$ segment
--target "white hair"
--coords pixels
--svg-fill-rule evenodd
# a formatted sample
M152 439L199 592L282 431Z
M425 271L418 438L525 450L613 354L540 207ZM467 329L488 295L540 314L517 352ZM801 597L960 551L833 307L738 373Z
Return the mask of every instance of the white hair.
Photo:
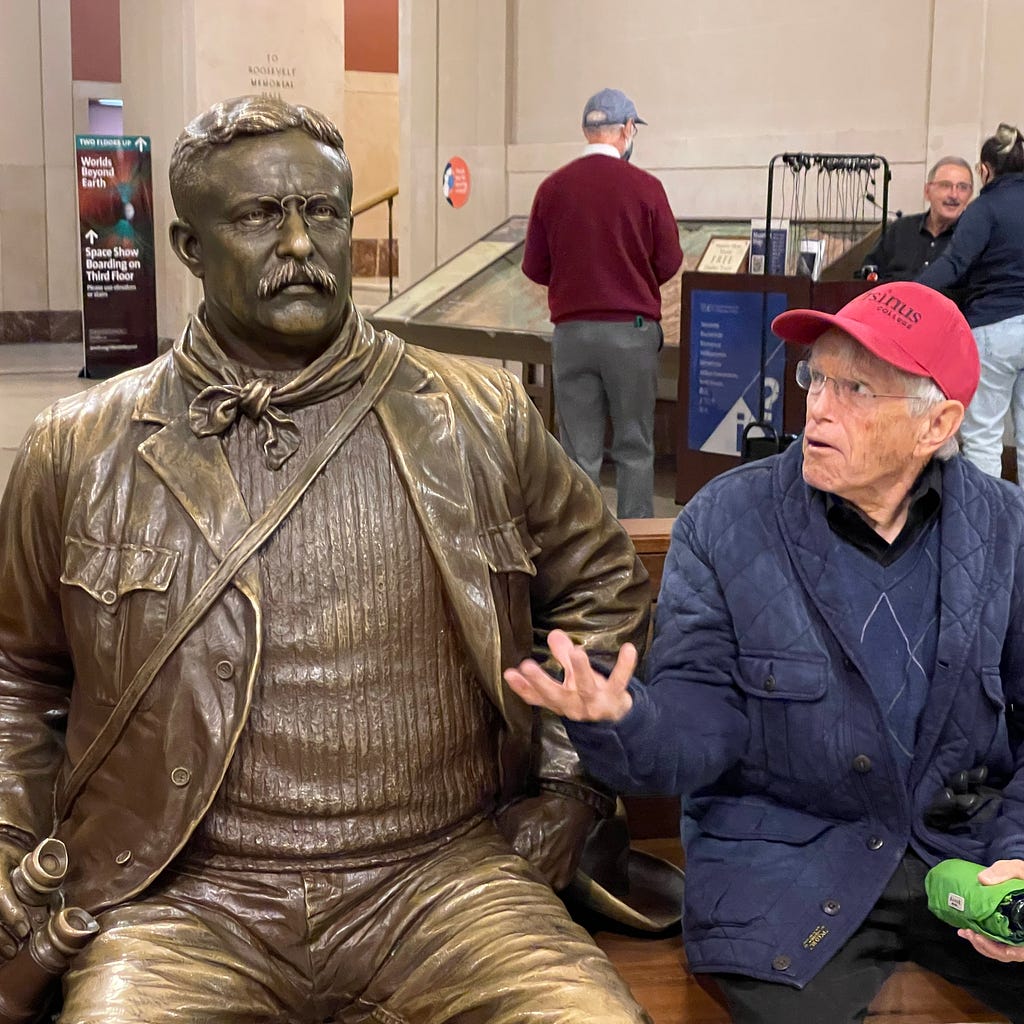
M897 378L903 385L908 396L912 396L912 401L915 415L923 415L939 404L947 400L947 397L931 378L913 374L896 367L892 367ZM947 461L960 452L959 444L956 434L945 441L933 456L940 461Z

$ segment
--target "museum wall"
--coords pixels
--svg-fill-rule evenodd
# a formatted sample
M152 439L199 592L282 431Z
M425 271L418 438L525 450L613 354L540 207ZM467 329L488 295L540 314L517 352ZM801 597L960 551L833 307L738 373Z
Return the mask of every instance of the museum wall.
M164 241L173 214L166 185L168 156L174 139L187 120L214 100L254 91L275 91L289 99L320 107L339 121L348 142L355 178L355 202L398 184L397 0L329 0L288 7L267 0L35 0L0 0L0 93L6 114L0 123L0 341L65 339L80 332L80 293L74 157L74 132L89 132L89 100L98 96L124 99L124 132L152 138L156 214L158 327L160 335L174 334L199 293ZM387 212L382 208L358 219L355 234L371 251L387 233ZM354 60L347 60L350 35Z
M918 210L923 173L931 161L948 151L974 159L980 141L1001 120L1024 122L1017 49L1024 34L1024 4L1015 0L864 0L855 6L840 0L635 0L629 5L603 0L401 0L398 11L398 76L382 48L369 66L345 69L346 0L302 3L302 16L269 0L150 0L119 5L125 130L153 137L159 234L171 217L164 183L170 144L183 123L211 100L258 88L251 81L280 78L294 85L281 93L322 107L341 121L354 163L357 200L397 183L403 283L409 283L513 213L527 213L537 182L579 151L579 112L588 93L613 84L631 94L650 123L638 141L636 162L661 176L677 213L689 216L753 216L763 210L766 162L783 150L879 152L893 163L891 209ZM72 137L86 97L72 90L70 0L0 0L0 90L6 113L0 125L0 311L73 310L79 307ZM163 245L157 246L160 333L172 333L197 294ZM472 174L470 200L456 208L442 196L441 170L458 155ZM384 211L358 225L358 234L381 236ZM374 14L373 0L347 0L362 18ZM253 72L276 65L291 75Z
M636 162L661 177L679 216L763 216L767 165L773 154L788 151L880 153L892 163L891 209L918 210L924 173L933 159L952 151L974 161L980 141L1002 120L1024 122L1024 98L1019 89L1019 42L1024 36L1024 5L1015 0L864 0L856 5L835 0L634 0L626 9L616 0L404 0L400 20L403 214L402 251L408 254L402 281L415 279L509 214L527 213L539 180L580 151L580 111L587 96L607 84L626 90L650 124L637 141ZM451 209L440 192L440 171L454 150L468 160L474 192L463 208ZM504 209L493 194L480 195L504 172Z
M0 92L5 112L0 121L0 310L31 311L74 308L78 303L75 204L72 127L70 17L67 0L0 0ZM16 322L4 319L0 324L0 340Z

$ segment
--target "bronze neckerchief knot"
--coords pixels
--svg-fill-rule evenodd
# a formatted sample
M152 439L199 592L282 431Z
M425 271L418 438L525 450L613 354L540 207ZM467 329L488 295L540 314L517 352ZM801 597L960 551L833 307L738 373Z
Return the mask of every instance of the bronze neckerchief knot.
M191 319L187 329L173 351L175 365L184 380L199 392L188 407L189 424L195 436L202 437L224 433L243 414L256 424L266 464L273 470L279 469L298 449L302 436L287 410L311 405L340 394L365 376L377 355L373 329L367 325L354 306L350 306L342 331L328 349L283 385L259 376L243 378L241 367L230 362L201 321L202 311Z

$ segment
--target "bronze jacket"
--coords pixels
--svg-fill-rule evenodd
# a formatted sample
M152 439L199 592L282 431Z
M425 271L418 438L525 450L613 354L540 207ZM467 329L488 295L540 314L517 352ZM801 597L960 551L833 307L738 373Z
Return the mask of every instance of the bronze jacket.
M168 355L53 406L38 418L21 449L0 509L0 831L29 844L53 832L68 844L71 866L65 890L69 902L94 910L129 898L143 890L181 849L212 801L246 721L261 655L261 594L251 559L160 671L111 752L59 822L53 811L54 788L78 761L152 647L250 521L217 437L194 437L185 414L189 395ZM529 772L543 786L599 802L557 720L545 717L535 729L534 715L504 684L500 671L530 654L545 658L544 639L551 628L563 628L597 655L645 638L650 595L645 574L624 532L607 512L597 489L565 456L516 380L506 372L410 347L375 410L440 571L469 658L509 727L506 788L522 786Z

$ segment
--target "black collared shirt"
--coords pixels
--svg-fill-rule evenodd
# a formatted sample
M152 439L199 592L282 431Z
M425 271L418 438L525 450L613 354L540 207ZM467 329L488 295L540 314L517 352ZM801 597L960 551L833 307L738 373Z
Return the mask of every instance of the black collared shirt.
M933 236L926 226L927 212L920 214L906 215L889 224L884 236L864 260L864 265L876 265L880 282L899 280L914 280L921 270L937 259L945 250L953 234L956 221L937 236Z
M938 515L941 503L942 475L938 460L932 459L922 472L912 490L906 523L897 538L890 544L869 526L852 505L834 494L825 494L826 518L831 531L884 567L890 565L912 546Z

